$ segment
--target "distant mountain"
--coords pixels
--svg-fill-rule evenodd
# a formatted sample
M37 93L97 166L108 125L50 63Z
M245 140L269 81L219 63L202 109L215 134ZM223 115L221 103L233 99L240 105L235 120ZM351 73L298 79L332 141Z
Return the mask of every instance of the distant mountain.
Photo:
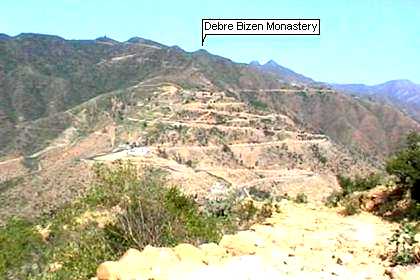
M297 73L285 67L280 65L273 60L271 60L266 63L262 65L257 61L252 61L249 65L265 72L277 75L281 77L283 82L287 82L291 83L302 84L314 83L314 80L303 75Z
M362 84L333 84L332 87L338 90L341 90L347 93L362 97L368 97L379 101L388 103L395 106L408 114L418 121L420 121L420 85L407 80L393 80L381 84L370 86Z
M11 38L11 37L5 34L1 33L0 34L0 40L7 40Z

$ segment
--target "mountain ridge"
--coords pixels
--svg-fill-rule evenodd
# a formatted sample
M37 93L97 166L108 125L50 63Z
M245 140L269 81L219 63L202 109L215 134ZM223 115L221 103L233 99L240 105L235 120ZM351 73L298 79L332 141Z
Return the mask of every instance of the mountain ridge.
M265 63L261 65L258 61L252 61L249 65L256 68L269 73L273 73L280 76L285 80L283 81L301 84L308 84L316 82L312 79L301 74L297 73L290 69L280 65L275 61L272 59L271 59Z
M412 117L416 120L420 122L420 85L406 79L400 79L398 80L393 80L372 86L361 84L330 84L334 88L340 90L348 94L353 94L360 97L366 97L393 105Z

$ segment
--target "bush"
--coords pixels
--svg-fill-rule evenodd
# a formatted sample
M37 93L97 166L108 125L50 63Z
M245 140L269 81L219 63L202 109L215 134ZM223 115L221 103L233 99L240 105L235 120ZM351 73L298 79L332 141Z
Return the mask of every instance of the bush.
M346 216L354 215L358 213L360 213L360 205L357 199L353 199L349 198L351 199L345 199L343 202L344 209L342 210L341 214L342 214Z
M414 246L418 243L415 239L416 232L414 226L408 223L403 224L397 229L389 240L388 243L391 249L391 253L390 257L394 265L404 265L411 264L416 262L414 255Z
M335 191L333 191L326 199L325 205L328 207L337 207L339 203L344 197L343 192Z
M337 177L339 184L343 191L343 195L345 196L350 194L356 191L365 191L371 189L375 187L381 183L382 177L378 174L370 174L369 176L365 177L356 176L354 179L347 177L339 175Z
M4 227L0 229L0 279L88 279L93 276L98 264L120 255L130 247L139 247L149 243L155 245L173 245L178 242L200 243L206 241L218 242L224 222L200 212L195 201L179 192L176 188L165 188L166 182L162 171L146 168L140 175L134 165L118 162L112 166L98 165L94 167L97 178L96 182L85 196L59 209L53 214L42 217L37 223L43 225L50 224L50 237L47 242L42 241L41 237L34 229L34 224L20 220L12 220ZM104 213L110 217L101 227L96 219L83 218L86 213ZM58 263L61 268L55 271L50 271L49 264Z
M353 180L352 178L339 175L337 177L338 182L342 190L332 192L326 199L325 205L328 207L337 207L342 201L344 208L344 214L349 213L349 215L353 215L359 211L359 205L354 202L354 199L350 198L349 199L349 195L357 191L365 191L373 188L380 184L382 180L382 176L378 174L371 174L366 177L356 176Z
M412 132L407 136L405 148L396 153L393 157L388 160L386 164L386 169L389 174L394 175L398 178L403 187L407 188L411 193L411 197L418 202L420 202L420 133Z
M271 205L264 205L260 208L252 204L240 204L237 195L227 199L221 216L199 207L196 201L182 193L175 187L168 188L164 173L159 170L146 168L140 174L135 166L129 163L117 162L111 166L96 165L94 169L97 179L86 195L41 218L37 223L43 227L50 223L50 234L46 243L36 231L33 223L13 219L4 227L0 228L0 279L88 279L93 277L98 264L121 255L130 247L142 248L146 245L169 246L182 242L197 244L204 242L218 242L223 232L231 232L243 225L247 226L257 219L262 219L271 215ZM96 219L92 213L103 214L104 220ZM58 264L59 269L51 269L50 264Z
M42 260L43 256L42 252L45 248L45 245L42 240L40 235L36 233L32 224L26 221L18 219L11 219L4 227L0 228L0 279L7 279L12 278L12 275L18 275L19 278L23 278L27 275L31 273L33 269L37 269L36 264ZM25 263L30 263L30 266L25 266Z
M297 194L294 200L294 202L299 203L306 203L308 202L308 198L307 198L306 194L302 193L298 193L300 194Z
M173 187L168 189L154 182L149 182L146 189L142 190L139 196L129 198L122 208L122 214L118 215L116 223L109 225L106 229L109 236L112 239L119 250L133 247L141 249L147 245L160 246L172 246L182 242L197 244L204 242L218 242L221 236L217 220L198 211L198 205L194 200L184 195L177 189Z
M251 99L250 101L250 105L256 109L265 111L266 110L268 109L268 105L265 103L257 99Z
M260 201L268 200L271 199L271 193L267 191L256 188L258 187L252 186L251 186L248 191L250 196L254 199Z

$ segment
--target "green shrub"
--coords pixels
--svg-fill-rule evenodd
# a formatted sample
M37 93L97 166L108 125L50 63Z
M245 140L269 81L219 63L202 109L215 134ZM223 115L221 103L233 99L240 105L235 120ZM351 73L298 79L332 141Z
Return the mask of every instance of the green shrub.
M307 195L303 193L298 193L300 194L297 194L294 200L294 202L299 203L307 203L308 201Z
M237 198L235 193L231 193L224 197L213 199L207 199L204 206L204 211L211 216L220 217L226 218L233 215L233 208L237 203Z
M240 220L244 222L247 222L251 220L255 217L258 212L258 209L254 204L252 200L248 200L238 205L237 213L239 217Z
M47 241L43 241L38 233L34 230L34 224L20 220L12 220L4 227L0 228L0 279L88 279L94 276L98 264L107 260L114 259L131 247L142 248L148 244L159 246L168 246L183 242L198 244L205 242L218 242L222 233L233 231L244 225L248 226L258 219L262 219L271 215L271 208L268 204L259 209L253 203L241 204L236 193L226 198L221 215L202 208L190 197L183 194L175 187L166 188L165 173L159 170L146 168L140 173L136 166L129 163L117 162L111 166L97 165L93 168L97 178L88 193L51 214L43 216L37 223L43 226L50 225L51 232ZM97 220L85 217L86 213L106 213L111 218L101 225ZM49 264L58 264L62 267L52 272Z
M354 215L358 213L360 213L360 205L357 199L353 199L349 198L351 199L345 199L343 202L344 209L343 210L341 213L346 216Z
M328 207L337 207L339 203L344 197L344 196L343 192L335 191L333 191L326 199L325 205Z
M257 99L252 99L248 102L250 102L250 105L256 109L265 111L266 110L268 109L268 105L265 103Z
M414 226L408 223L406 223L401 225L394 233L388 241L388 245L390 246L391 252L391 261L396 265L405 265L415 263L414 252L414 247L417 243L415 239L416 231Z
M45 245L40 236L35 230L33 225L29 222L19 219L11 219L4 227L0 228L0 279L6 279L13 278L13 276L24 279L26 275L33 273L33 271L38 269L37 264L42 261L43 257L42 253L45 248Z
M375 187L381 183L382 177L378 174L370 174L369 176L365 177L356 176L354 179L347 177L339 175L337 177L339 184L343 191L344 196L345 196L352 193L356 191L365 191L371 189Z
M266 200L272 199L271 198L271 193L267 191L256 188L258 187L253 186L248 190L249 194L253 199L261 201Z
M418 202L420 202L420 133L413 132L407 135L405 148L396 153L393 157L388 160L386 164L386 169L388 173L397 177L402 185L409 190L410 190L412 198Z
M137 197L131 197L122 207L122 213L118 215L116 223L109 225L106 229L108 234L118 247L122 247L126 249L132 247L143 249L146 245L161 246L171 246L181 242L187 242L197 244L204 242L218 242L221 236L217 220L198 211L198 205L194 200L184 195L177 189L173 187L168 189L150 181L146 188Z

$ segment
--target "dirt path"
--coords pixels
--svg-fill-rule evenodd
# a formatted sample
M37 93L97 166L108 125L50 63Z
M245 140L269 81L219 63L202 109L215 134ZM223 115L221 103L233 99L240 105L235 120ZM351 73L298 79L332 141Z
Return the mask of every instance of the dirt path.
M148 246L141 252L131 248L118 262L106 262L99 267L98 276L102 277L107 271L112 274L102 279L107 280L113 275L119 275L120 279L218 279L324 279L328 280L335 279L390 279L388 275L389 263L380 259L387 245L387 239L391 236L396 225L384 221L377 217L367 213L346 217L339 215L336 210L309 204L296 204L284 199L280 204L280 212L268 219L262 224L255 225L249 230L239 232L233 235L225 235L219 244L204 244L198 247L182 244L174 248L157 248Z
M284 139L286 140L274 141L270 141L258 143L241 143L226 145L232 148L239 147L260 147L278 145L285 143L323 143L328 141L324 139L299 140L295 139ZM165 147L166 151L168 151L180 149L197 150L201 150L220 149L222 145L211 145L203 146L199 145L179 146L171 146L167 147L163 145L160 146Z

